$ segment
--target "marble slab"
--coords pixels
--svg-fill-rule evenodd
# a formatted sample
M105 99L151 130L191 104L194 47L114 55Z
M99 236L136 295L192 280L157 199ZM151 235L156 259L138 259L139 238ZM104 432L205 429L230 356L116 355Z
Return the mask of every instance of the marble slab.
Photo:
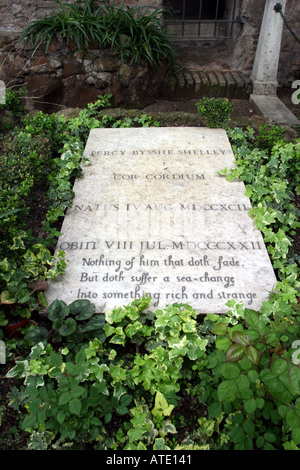
M65 276L50 283L47 295L49 304L57 298L69 303L77 299L90 299L96 306L97 313L127 304L147 293L152 297L152 308L157 309L176 302L190 304L200 313L223 313L227 311L226 304L231 298L244 303L245 307L259 310L276 284L276 278L261 233L256 229L248 212L251 207L249 199L245 195L244 183L240 181L229 182L218 174L222 169L234 167L235 160L226 132L222 129L172 127L168 128L140 128L92 129L83 155L91 162L83 168L83 177L76 180L74 187L75 195L72 208L67 211L56 250L65 250L68 264Z

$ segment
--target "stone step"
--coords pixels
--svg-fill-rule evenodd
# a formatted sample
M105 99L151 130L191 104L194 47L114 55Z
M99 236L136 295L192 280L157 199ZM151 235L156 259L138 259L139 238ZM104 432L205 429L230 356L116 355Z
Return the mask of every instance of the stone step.
M159 92L159 98L170 99L196 99L204 97L225 97L229 99L249 99L252 92L252 83L249 77L244 73L236 71L214 71L200 70L196 71L188 70L183 70L173 76L168 77L162 85Z

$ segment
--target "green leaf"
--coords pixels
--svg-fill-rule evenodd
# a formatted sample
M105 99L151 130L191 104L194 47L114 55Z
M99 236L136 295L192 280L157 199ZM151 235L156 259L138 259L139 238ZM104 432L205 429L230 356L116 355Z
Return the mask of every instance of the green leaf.
M249 373L247 374L249 379L252 383L256 383L257 380L259 380L259 375L257 371L255 370L251 370L247 372Z
M216 335L225 335L227 331L227 325L223 322L219 322L212 328L211 332Z
M245 309L244 316L245 319L249 325L255 328L258 328L260 323L259 317L256 311L249 309Z
M124 415L128 413L128 408L124 406L120 405L116 408L116 412L121 415Z
M51 351L50 354L50 358L52 365L58 368L60 368L62 365L62 357L61 355L56 353L53 351Z
M76 320L70 317L63 321L62 322L62 323L58 329L57 328L58 333L62 336L68 336L75 332L77 327L77 325Z
M72 414L77 414L75 415L80 416L81 408L81 400L80 402L79 398L72 398L69 402L69 409Z
M277 376L280 376L285 374L287 370L287 363L284 359L278 358L273 361L271 367L272 372Z
M245 355L246 347L245 346L240 344L234 343L229 348L226 354L226 360L229 361L233 362L241 360L244 356Z
M250 345L250 337L243 332L239 331L234 331L232 334L232 340L236 343L241 345L246 346Z
M239 376L240 372L240 371L239 367L235 364L230 363L226 363L222 365L221 370L222 375L227 379L233 379Z
M257 403L255 399L254 398L250 398L244 402L244 408L247 413L252 413L256 410L257 406Z
M59 405L63 405L69 402L71 398L71 394L68 392L64 392L60 395L58 403Z
M213 402L212 404L208 405L208 411L209 415L211 418L215 418L221 415L222 411L222 404L217 402Z
M169 448L165 443L163 438L156 438L154 443L153 448L155 450L170 450L170 446Z
M78 365L82 365L84 364L86 359L85 350L84 349L80 350L77 354L76 352L75 360L75 363Z
M251 362L255 365L258 365L260 361L260 355L259 351L253 346L251 345L246 348L246 355Z
M292 430L292 438L296 445L300 445L300 429L299 427L297 428Z
M64 422L66 416L64 412L61 410L59 410L56 416L58 423L61 424Z
M265 432L263 436L266 441L270 443L276 442L276 435L270 432Z
M69 309L67 305L64 301L60 300L56 300L49 306L48 311L48 318L52 321L56 320L57 319L63 319L67 317L69 313Z
M245 400L249 399L253 396L253 392L251 388L249 388L250 383L248 377L245 375L241 375L236 379L236 383L239 397Z
M170 404L170 406L167 401L163 395L160 391L157 391L155 399L155 406L153 410L152 409L152 414L155 416L169 416L174 408L174 405Z
M239 443L243 442L245 438L245 434L242 427L238 426L236 426L231 430L229 434L231 438L234 443Z
M34 428L36 427L37 422L37 418L35 414L31 413L32 414L27 415L22 423L22 426L21 426L23 430Z
M93 316L95 312L95 305L90 302L89 300L83 299L78 299L73 302L69 305L69 309L70 313L76 317L76 320L86 320Z
M265 441L263 437L262 436L258 436L260 437L257 437L256 441L256 445L259 449L263 448Z
M219 385L217 390L218 394L218 398L220 402L225 401L231 402L235 400L237 388L234 380L225 380Z
M78 398L80 396L85 393L85 388L81 386L78 385L71 388L71 394L73 398Z
M230 339L224 336L219 336L221 337L217 337L215 342L216 348L223 351L227 351L229 346L231 345L231 343Z
M120 402L121 405L127 407L132 401L132 397L133 399L132 395L131 395L126 394L122 396Z

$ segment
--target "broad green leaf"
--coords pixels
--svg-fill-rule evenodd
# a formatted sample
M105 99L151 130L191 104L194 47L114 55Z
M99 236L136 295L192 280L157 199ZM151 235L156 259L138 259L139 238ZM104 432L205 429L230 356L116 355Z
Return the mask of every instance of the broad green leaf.
M277 376L279 376L285 374L287 371L287 363L284 359L278 358L272 362L271 367L272 372Z
M166 445L163 438L162 437L160 438L156 438L154 443L153 448L155 450L170 450L171 448Z
M116 408L116 412L121 415L124 415L128 413L128 408L124 406L120 405Z
M245 434L242 427L238 426L234 427L233 427L229 434L231 438L234 443L239 443L243 442L245 438Z
M62 366L62 357L61 355L56 353L53 350L52 352L51 350L50 355L51 364L56 367L59 368Z
M80 402L79 398L72 398L69 402L69 409L72 414L77 414L75 415L80 416L81 408L81 400Z
M235 400L237 388L234 380L225 380L219 385L217 390L218 394L218 398L220 402L225 401L231 402Z
M61 424L64 422L66 416L64 412L61 410L59 410L56 416L58 423Z
M35 414L31 413L28 415L27 415L22 423L21 428L24 430L28 429L35 428L37 423L37 417Z
M256 311L249 309L245 309L244 316L245 319L249 325L255 328L258 328L260 322L258 314Z
M270 443L276 442L276 435L270 432L265 432L263 436L266 441Z
M252 383L256 383L257 380L259 380L259 375L257 371L255 370L251 370L247 372L249 373L247 374L249 379Z
M246 433L253 438L255 430L255 425L252 420L248 419L246 419L243 424L243 428Z
M300 445L300 427L293 429L292 432L292 438L296 445Z
M265 441L263 437L261 436L259 436L256 440L256 444L257 448L261 449L262 448L263 448Z
M236 343L241 345L246 346L250 345L250 337L243 332L239 331L234 331L232 334L232 340Z
M239 367L235 364L230 363L226 363L222 365L221 370L222 375L227 379L233 379L239 376L240 372L240 371Z
M208 405L208 412L210 417L214 418L220 416L222 412L222 403L215 402L211 403L213 404Z
M258 350L252 345L251 345L246 348L246 355L251 362L255 365L258 365L260 360L260 354Z
M86 389L83 387L78 385L74 387L71 387L71 394L73 398L77 398L85 393Z
M300 367L295 365L296 366L293 366L289 369L288 374L289 383L292 391L296 394L300 394Z
M142 330L143 326L139 321L136 321L132 324L130 324L126 327L125 332L126 336L130 337L131 338L137 334L138 332L138 331Z
M78 354L77 352L75 358L75 363L78 365L83 365L86 359L86 357L85 350L83 349L79 351L78 350Z
M95 305L90 302L89 300L85 299L78 299L73 302L69 305L69 309L70 313L76 317L76 320L86 320L90 318L95 312Z
M76 320L70 317L69 316L66 320L62 320L62 322L61 326L57 330L60 335L64 336L68 336L75 332L77 327L77 325Z
M121 397L120 404L125 407L126 407L132 402L132 398L134 398L130 395L126 394Z
M229 348L226 354L226 360L229 361L233 362L241 360L244 356L245 355L246 347L245 346L240 344L234 343Z
M249 387L250 383L248 377L245 375L241 375L236 379L236 383L239 397L245 400L246 400L250 399L253 395L253 392L251 388Z
M250 398L244 402L244 408L247 413L252 413L256 410L257 406L257 403L255 399L254 398Z
M69 392L65 392L60 395L58 403L59 405L63 405L69 402L71 398L71 394Z
M66 318L69 313L69 309L67 305L64 301L60 300L56 300L49 306L48 311L48 318L52 321L56 320L57 319L62 319Z
M219 322L212 328L211 332L216 335L225 335L227 331L227 325L223 322Z
M216 348L223 351L227 351L231 343L230 339L224 336L219 336L221 337L217 337L215 342Z

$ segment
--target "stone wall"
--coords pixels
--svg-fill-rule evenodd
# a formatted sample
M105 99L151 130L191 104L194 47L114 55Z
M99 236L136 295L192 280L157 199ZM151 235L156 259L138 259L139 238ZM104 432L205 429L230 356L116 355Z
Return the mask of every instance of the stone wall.
M300 44L290 32L284 24L283 31L281 49L281 53L279 65L278 77L279 85L284 86L288 85L295 80L300 78ZM300 4L299 0L288 0L287 3L285 15L288 23L292 30L300 40Z
M144 107L153 102L160 84L164 79L166 71L163 67L157 71L146 67L131 67L127 64L122 64L118 57L110 53L93 50L89 57L80 57L74 46L67 47L63 40L52 45L47 56L41 48L35 51L19 45L18 40L20 32L32 20L44 17L57 6L57 2L52 0L11 0L0 0L0 80L5 81L6 85L25 84L34 103L41 109L48 106L49 102L54 103L54 108L61 106L85 106L87 102L93 101L100 94L114 93L115 106L127 106ZM230 68L242 71L250 75L253 66L265 1L261 0L238 0L237 4L239 24L235 25L233 38L221 45L220 52L215 42L198 44L199 55L197 59L199 67L208 65L204 62L211 57L222 57L222 61ZM278 77L280 86L290 86L292 81L300 78L300 45L284 25ZM300 36L300 0L288 0L286 14L288 22L297 35ZM125 0L131 6L150 4L153 9L162 5L162 0Z
M29 46L21 45L18 40L21 31L32 20L44 17L52 11L57 6L57 2L41 0L37 1L19 0L9 4L5 1L0 0L0 13L2 20L2 27L0 31L0 80L4 81L7 87L15 85L26 85L29 98L28 106L34 108L50 111L57 111L62 107L84 107L88 103L96 100L98 95L113 93L115 106L132 107L141 108L153 103L160 83L164 80L166 70L164 65L157 70L148 66L132 66L122 63L119 57L109 51L91 50L87 56L80 56L74 43L67 46L63 40L58 40L50 46L47 56L42 46L33 51Z
M154 102L158 89L166 74L166 69L162 65L158 70L147 66L133 66L121 62L120 57L109 51L103 51L95 50L89 51L89 56L81 56L76 49L75 44L66 45L65 41L58 41L50 46L47 56L42 48L35 50L20 48L17 41L6 38L6 52L1 56L4 62L0 71L0 79L5 82L6 86L19 85L25 85L28 92L28 107L54 112L63 107L85 107L88 103L96 100L98 95L113 94L115 106L142 108Z

